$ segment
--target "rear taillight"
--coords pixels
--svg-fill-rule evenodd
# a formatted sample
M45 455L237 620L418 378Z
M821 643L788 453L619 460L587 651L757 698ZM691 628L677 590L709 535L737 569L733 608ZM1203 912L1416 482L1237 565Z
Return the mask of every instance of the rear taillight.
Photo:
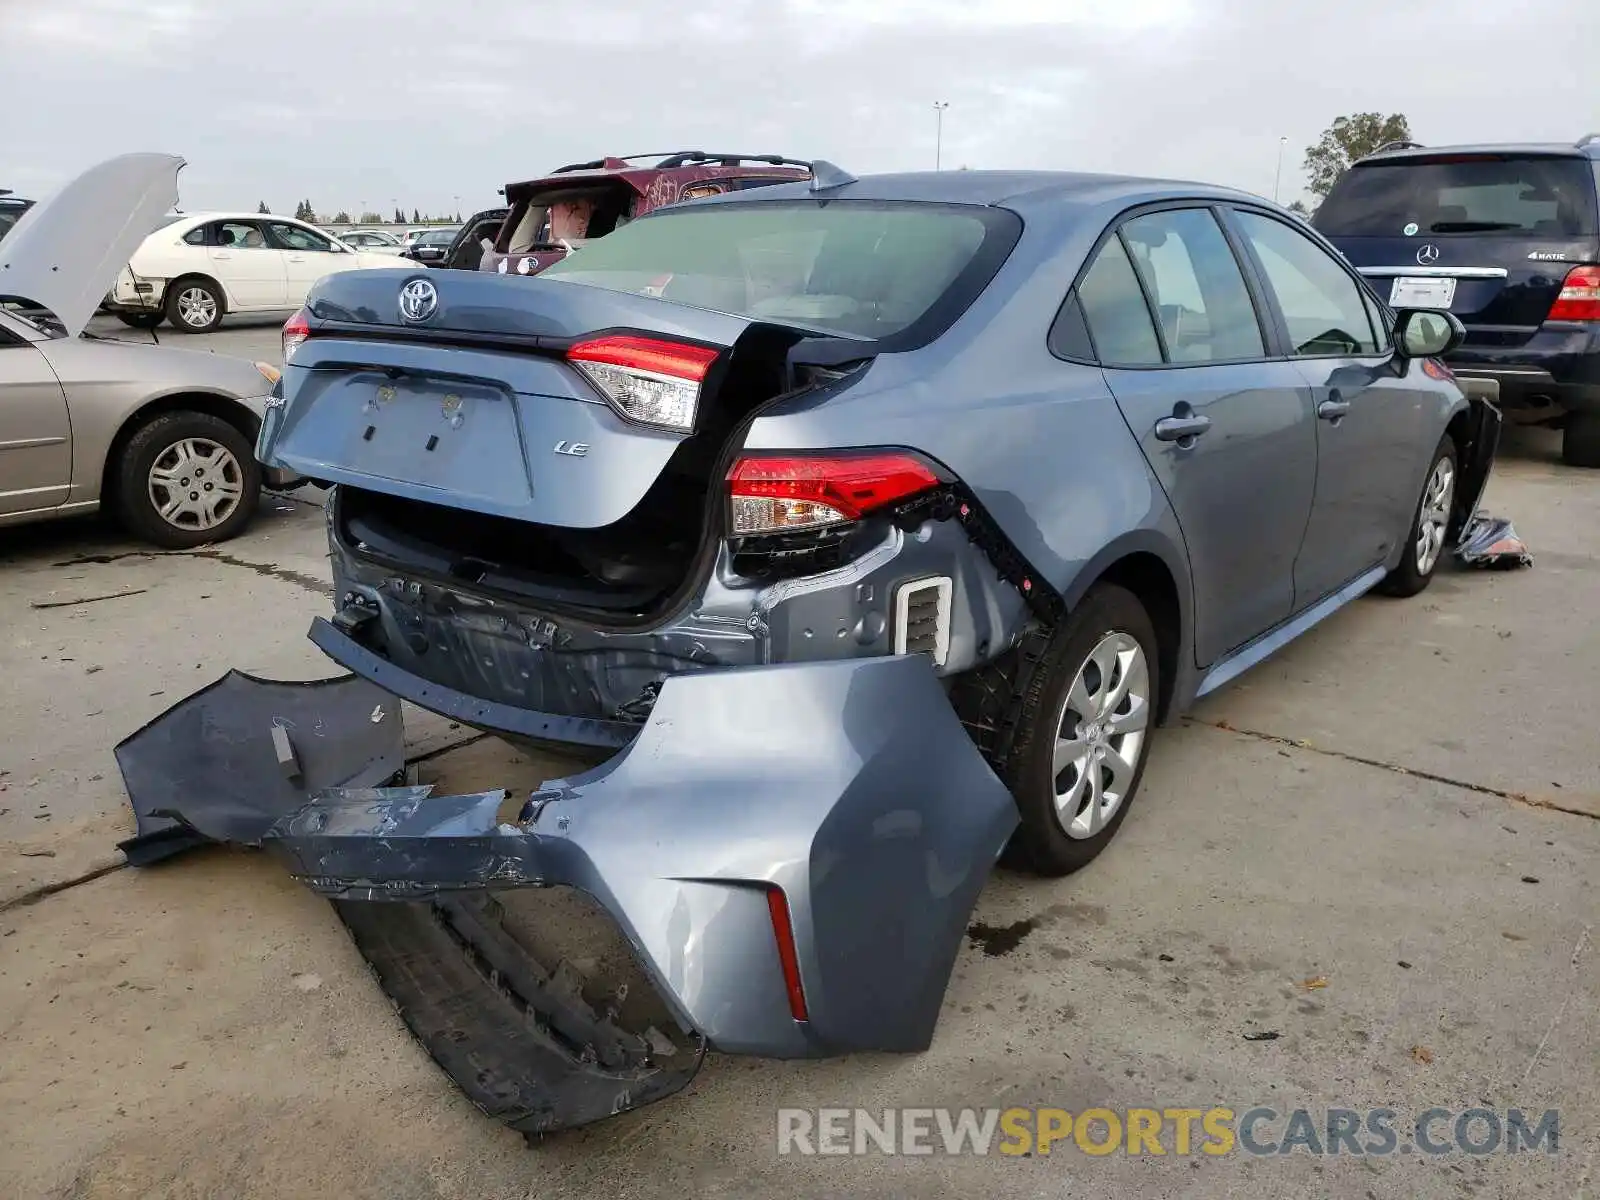
M731 533L742 536L822 528L860 519L866 514L940 485L940 478L923 460L905 452L825 456L760 456L739 458L728 474L731 502Z
M1547 320L1589 322L1600 321L1600 266L1580 266L1572 269L1566 277L1561 292L1548 313Z
M621 415L640 423L686 432L692 430L703 381L720 352L712 348L634 335L607 335L578 342L569 349L566 356L602 392Z
M293 352L312 334L306 311L302 308L287 320L282 329L282 356L285 363L292 361Z

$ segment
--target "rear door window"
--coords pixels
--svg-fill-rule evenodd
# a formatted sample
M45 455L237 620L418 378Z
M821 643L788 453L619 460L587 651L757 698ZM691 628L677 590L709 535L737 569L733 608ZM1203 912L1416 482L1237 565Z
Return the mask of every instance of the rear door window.
M269 248L260 228L253 222L223 221L212 226L214 233L210 244L225 249L264 249Z
M1316 214L1315 226L1327 236L1414 236L1489 235L1566 238L1595 236L1597 218L1594 174L1588 162L1580 158L1459 156L1439 160L1401 161L1353 167L1341 178Z
M1264 356L1264 342L1258 318L1236 258L1210 210L1194 208L1148 214L1128 221L1121 230L1160 322L1170 363L1199 363L1257 359Z
M1159 337L1134 268L1119 238L1112 236L1101 250L1078 286L1079 299L1099 361L1105 365L1139 366L1161 365L1164 361Z
M1364 290L1330 253L1299 231L1276 219L1245 210L1234 214L1246 239L1256 256L1286 322L1295 357L1374 355L1379 351Z

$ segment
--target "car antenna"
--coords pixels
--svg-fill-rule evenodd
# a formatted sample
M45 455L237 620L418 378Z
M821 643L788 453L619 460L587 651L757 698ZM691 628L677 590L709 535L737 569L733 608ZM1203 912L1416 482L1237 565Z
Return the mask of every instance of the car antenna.
M824 160L815 160L810 164L812 175L810 190L814 192L843 186L856 182L857 178L837 166Z

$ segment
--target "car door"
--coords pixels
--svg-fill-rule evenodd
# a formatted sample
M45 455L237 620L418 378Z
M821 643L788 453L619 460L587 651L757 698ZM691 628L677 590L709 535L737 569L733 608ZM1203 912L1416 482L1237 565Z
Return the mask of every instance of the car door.
M265 225L272 243L282 255L286 268L287 297L290 308L302 304L314 283L324 275L357 267L356 255L341 251L330 239L304 226L286 221L267 221Z
M226 291L230 311L282 309L287 306L286 271L282 253L269 245L260 222L240 219L213 222L207 227L206 242L213 275Z
M72 448L70 424L64 390L44 356L4 318L0 316L0 516L56 507L67 500L72 480Z
M1425 393L1408 383L1409 367L1397 364L1390 347L1387 323L1367 289L1342 258L1290 222L1269 213L1240 208L1229 214L1266 283L1292 359L1311 387L1316 411L1317 463L1315 497L1295 571L1296 608L1304 608L1382 564L1406 529L1422 480L1414 477L1419 458L1433 447L1418 450L1433 410Z
M1207 666L1287 619L1293 608L1293 567L1311 505L1316 451L1309 388L1292 363L1272 359L1272 339L1259 311L1260 299L1211 208L1196 206L1146 211L1122 222L1103 243L1076 288L1086 329L1111 391L1173 507L1189 553L1196 616L1195 649L1198 665Z

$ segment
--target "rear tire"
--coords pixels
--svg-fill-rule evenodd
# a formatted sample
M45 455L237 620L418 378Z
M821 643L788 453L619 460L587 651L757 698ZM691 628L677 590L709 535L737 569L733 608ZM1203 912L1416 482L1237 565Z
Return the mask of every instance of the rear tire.
M1135 798L1149 754L1161 694L1158 643L1149 616L1136 596L1121 587L1105 583L1094 586L1049 640L1022 693L1014 698L1016 734L1006 758L1005 779L1018 805L1020 824L1007 857L1044 876L1061 876L1081 869L1099 855L1115 836Z
M250 442L227 421L207 413L182 411L160 414L136 432L123 449L114 477L116 512L123 526L137 538L167 549L187 549L231 539L245 528L257 508L262 479Z
M1446 544L1453 513L1456 483L1459 475L1456 447L1448 433L1442 439L1431 460L1406 538L1405 548L1400 564L1381 581L1377 589L1381 594L1399 598L1415 596L1427 588L1448 548Z
M212 332L218 327L226 310L223 296L219 287L205 278L190 277L175 281L168 289L165 306L167 318L175 329L183 333L196 334Z
M1567 419L1563 435L1563 461L1568 465L1591 469L1600 468L1600 414L1588 413L1570 413Z

